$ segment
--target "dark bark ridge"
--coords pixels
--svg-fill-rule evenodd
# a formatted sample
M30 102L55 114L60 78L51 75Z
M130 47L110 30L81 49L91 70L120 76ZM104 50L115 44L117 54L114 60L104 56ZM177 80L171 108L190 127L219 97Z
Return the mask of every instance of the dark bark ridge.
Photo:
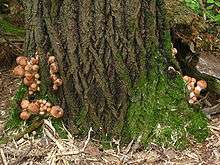
M53 92L49 90L50 84L48 80L48 71L46 61L46 52L50 51L56 56L60 69L60 74L63 80L63 86L59 93L59 103L63 105L65 110L65 122L72 132L85 131L84 128L93 127L97 133L113 135L121 135L123 129L130 136L136 136L144 131L145 139L150 137L160 121L165 125L167 121L162 118L169 116L172 108L175 115L182 116L181 121L184 120L183 113L192 114L184 99L183 83L179 76L170 77L167 73L167 69L173 62L170 53L171 47L169 29L165 17L166 15L163 0L152 1L134 0L44 0L29 0L25 2L26 10L26 20L27 24L26 45L27 54L32 54L37 47L41 55L41 76L43 86L40 95L48 95L50 100Z

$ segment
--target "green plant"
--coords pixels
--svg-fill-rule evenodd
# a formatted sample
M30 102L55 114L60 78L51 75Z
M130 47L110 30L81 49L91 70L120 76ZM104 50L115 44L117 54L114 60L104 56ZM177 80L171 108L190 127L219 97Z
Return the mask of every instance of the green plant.
M220 4L219 0L206 0L206 1L203 5L201 1L202 0L185 0L185 2L186 6L187 6L193 10L193 11L199 15L203 15L204 14L207 18L209 21L214 22L218 24L220 24Z
M207 0L206 5L206 14L208 18L212 21L216 22L216 23L220 24L220 4L219 0Z

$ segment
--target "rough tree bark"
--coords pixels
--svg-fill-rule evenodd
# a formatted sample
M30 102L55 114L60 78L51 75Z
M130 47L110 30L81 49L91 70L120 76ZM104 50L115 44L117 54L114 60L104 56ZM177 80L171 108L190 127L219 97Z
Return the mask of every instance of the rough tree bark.
M169 111L177 109L181 111L188 108L184 98L183 83L179 76L172 74L168 71L168 67L174 64L171 55L171 47L169 29L166 20L166 14L163 0L55 0L25 0L27 32L25 48L29 56L33 55L36 48L39 50L41 59L41 74L42 88L40 96L47 96L53 103L57 100L52 98L53 93L50 88L50 83L48 79L48 68L46 62L46 52L50 52L56 56L64 84L57 94L59 103L65 110L65 114L64 121L72 133L77 133L82 132L91 127L102 135L121 135L122 132L133 136L138 134L144 132L146 139L150 137L153 129L163 117L161 114L165 114L169 115Z

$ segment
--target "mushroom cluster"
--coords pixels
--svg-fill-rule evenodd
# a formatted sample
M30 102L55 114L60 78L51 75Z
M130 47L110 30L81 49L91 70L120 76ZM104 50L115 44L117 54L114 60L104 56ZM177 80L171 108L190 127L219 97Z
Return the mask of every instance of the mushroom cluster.
M205 80L200 80L198 81L194 78L188 76L184 76L183 79L186 83L187 84L187 88L190 94L189 95L189 103L192 104L193 104L198 101L201 96L205 93L206 93L207 83Z
M49 52L48 54L48 64L50 68L50 78L52 82L53 86L53 90L58 90L58 86L59 88L62 84L63 83L61 78L58 77L58 71L59 67L58 69L58 64L57 64L55 56L50 56Z
M39 70L39 57L37 54L35 57L27 58L29 57L21 56L17 57L16 62L19 65L15 67L13 71L14 75L23 78L23 83L27 86L29 87L29 93L30 95L37 91L41 90L39 86L40 82L39 80L40 76L38 72Z
M59 106L52 106L48 101L44 100L39 100L31 102L28 100L23 99L20 105L21 109L22 107L22 112L20 114L20 118L23 120L28 120L32 114L36 114L43 115L49 114L51 116L55 118L59 118L63 116L64 112L62 108Z

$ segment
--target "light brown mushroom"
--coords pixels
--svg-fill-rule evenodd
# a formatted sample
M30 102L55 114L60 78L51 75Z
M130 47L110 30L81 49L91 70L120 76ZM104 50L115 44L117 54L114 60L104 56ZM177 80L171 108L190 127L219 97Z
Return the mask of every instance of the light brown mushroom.
M25 78L30 81L34 79L34 75L28 72L25 73Z
M33 71L37 72L39 70L39 66L37 65L33 65L32 68Z
M28 100L22 100L20 105L22 109L24 109L28 108L28 107L30 103Z
M50 113L54 118L58 118L62 117L64 113L63 109L59 106L53 106L51 109Z
M26 86L30 86L33 82L33 78L32 80L27 80L27 78L25 78L24 77L23 82Z
M39 64L39 60L33 57L31 57L30 63L33 65L38 65Z
M33 66L29 64L27 65L26 65L24 69L26 70L24 71L31 71L32 67Z
M55 62L55 56L49 56L48 60L48 64L51 64Z
M37 79L41 78L39 77L41 76L37 73L33 76Z
M25 111L24 111L20 113L20 118L23 120L28 120L30 118L31 114L29 112Z
M30 86L31 89L35 89L32 91L37 90L37 84L36 83L32 83Z
M57 80L58 79L56 75L54 74L53 73L50 77L50 78L53 82Z
M55 82L54 80L54 85L58 86L58 87L62 85L62 79L58 78Z
M50 73L53 74L58 72L58 65L55 61L54 63L50 64Z
M31 103L30 103L27 109L31 112L34 113L38 113L39 111L39 105L37 103L33 102Z
M207 84L205 80L200 80L197 82L197 86L199 86L203 89L207 88Z
M15 67L13 71L13 74L16 76L23 77L25 73L25 71L22 66L19 65Z
M21 56L17 57L16 61L18 65L25 66L28 64L28 58L24 56Z

